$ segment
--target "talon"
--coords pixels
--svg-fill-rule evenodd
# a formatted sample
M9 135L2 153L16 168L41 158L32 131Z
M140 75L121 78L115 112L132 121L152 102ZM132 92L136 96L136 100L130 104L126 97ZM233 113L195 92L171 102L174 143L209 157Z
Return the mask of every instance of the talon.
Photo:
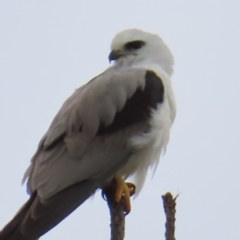
M103 199L103 200L107 201L107 200L104 189L102 189L101 195Z
M133 183L127 182L126 185L128 186L130 197L134 195L136 191L136 187Z
M116 189L115 200L119 203L121 200L125 207L125 214L127 215L131 210L131 206L130 197L135 194L135 190L136 188L134 184L130 183L126 183L122 177L118 176L116 176L115 179L117 184L116 185Z

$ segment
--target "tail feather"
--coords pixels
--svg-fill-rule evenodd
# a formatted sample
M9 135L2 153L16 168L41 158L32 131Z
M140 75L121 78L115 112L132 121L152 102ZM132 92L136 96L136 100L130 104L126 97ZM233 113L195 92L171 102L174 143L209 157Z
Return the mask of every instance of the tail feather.
M33 193L29 199L21 208L14 217L4 228L0 233L0 240L10 239L11 235L18 229L19 225L26 215L31 206L33 202L36 198L36 193L37 192Z
M11 221L6 225L0 233L0 240L36 240L48 231L59 223L76 209L80 205L95 192L98 187L99 189L99 183L92 181L83 181L72 186L62 191L50 198L46 200L41 200L35 192L30 198Z

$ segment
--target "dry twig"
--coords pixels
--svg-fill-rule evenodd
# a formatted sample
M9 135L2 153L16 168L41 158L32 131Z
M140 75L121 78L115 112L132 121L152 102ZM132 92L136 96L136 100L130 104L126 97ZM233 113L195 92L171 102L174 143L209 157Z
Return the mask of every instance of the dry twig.
M116 182L113 179L112 184L111 184L103 189L102 192L103 197L105 198L108 204L109 209L111 218L111 225L110 223L111 231L111 240L123 240L125 235L125 210L123 202L121 200L119 203L115 201Z
M170 192L169 192L164 195L162 195L164 211L165 211L166 218L165 229L166 227L165 235L165 239L168 240L176 240L175 237L175 218L176 208L175 210L176 204L176 200L178 196L178 194L174 199Z
M111 184L106 187L102 190L102 195L106 201L107 201L110 213L111 225L110 223L111 233L111 239L109 240L123 240L125 235L125 207L123 202L121 200L119 203L115 201L116 184L117 183L113 180ZM165 240L176 240L175 237L175 226L176 200L178 196L178 194L174 199L172 195L172 194L168 192L164 195L162 195L164 211L165 211L166 218L165 229L166 227L165 236Z

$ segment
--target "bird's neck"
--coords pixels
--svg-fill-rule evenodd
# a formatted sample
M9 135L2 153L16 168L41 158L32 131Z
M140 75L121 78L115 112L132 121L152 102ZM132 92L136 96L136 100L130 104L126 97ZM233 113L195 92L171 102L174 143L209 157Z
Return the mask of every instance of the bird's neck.
M123 58L121 59L120 59L114 63L113 67L117 69L137 68L143 68L147 69L149 66L149 69L155 68L160 69L165 72L166 72L167 75L171 76L173 71L171 66L167 67L159 60L161 59L138 59L138 60L130 58Z

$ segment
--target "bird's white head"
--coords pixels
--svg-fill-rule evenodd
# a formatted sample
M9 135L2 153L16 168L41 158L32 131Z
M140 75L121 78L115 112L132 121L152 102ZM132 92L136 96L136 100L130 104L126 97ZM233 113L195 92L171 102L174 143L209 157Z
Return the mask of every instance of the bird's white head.
M168 47L158 35L147 32L137 29L128 29L120 32L116 34L112 41L111 46L111 52L109 55L109 61L115 61L114 65L118 66L122 65L126 66L137 65L143 63L151 63L160 65L165 72L171 76L173 72L174 59L172 54Z

